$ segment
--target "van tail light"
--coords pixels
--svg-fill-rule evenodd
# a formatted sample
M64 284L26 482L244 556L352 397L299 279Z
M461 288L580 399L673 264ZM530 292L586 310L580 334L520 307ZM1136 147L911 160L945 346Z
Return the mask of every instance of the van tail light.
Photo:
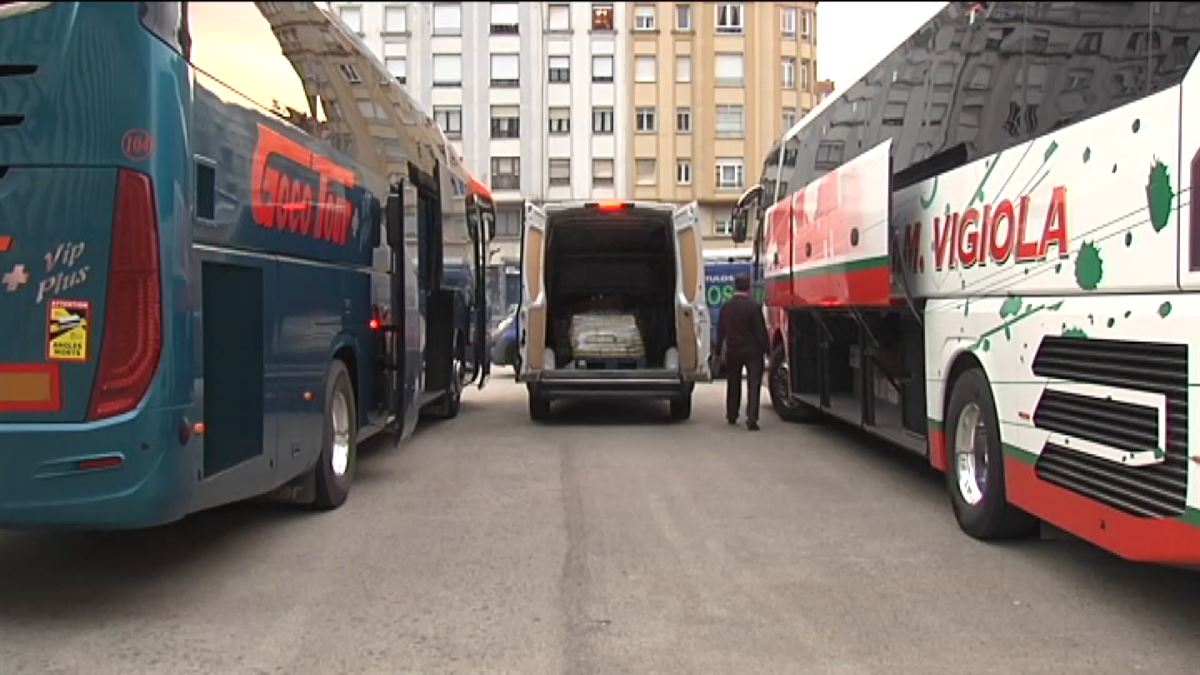
M162 349L163 335L161 308L158 226L151 179L144 174L122 168L118 174L116 202L112 227L111 257L108 277L103 334L98 369L92 393L88 419L100 419L124 413L136 407L145 394L156 371Z

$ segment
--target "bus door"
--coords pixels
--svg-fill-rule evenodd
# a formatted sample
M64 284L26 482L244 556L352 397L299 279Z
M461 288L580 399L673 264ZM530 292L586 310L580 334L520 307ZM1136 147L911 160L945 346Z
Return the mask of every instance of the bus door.
M488 326L489 312L487 274L486 266L488 247L494 233L495 214L492 205L475 198L471 207L471 231L475 242L474 251L475 284L474 289L474 356L478 388L482 389L489 378L491 361L488 344Z
M387 385L386 395L388 411L399 427L404 428L404 402L416 392L406 391L405 340L407 317L405 297L406 290L407 257L403 223L403 186L393 185L387 199L385 218L386 241L390 258L389 291L387 300L388 318L384 324L378 327L382 335L383 349L383 364Z

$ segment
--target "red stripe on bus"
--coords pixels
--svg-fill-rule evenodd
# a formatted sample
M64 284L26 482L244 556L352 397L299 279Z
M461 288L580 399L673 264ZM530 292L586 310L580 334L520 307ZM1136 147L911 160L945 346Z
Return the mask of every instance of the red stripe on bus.
M794 305L838 306L892 306L891 279L891 270L888 265L797 277L792 278L790 297Z
M1012 503L1040 518L1118 555L1136 561L1175 564L1200 564L1200 528L1178 519L1136 517L1041 480L1036 475L1034 465L1013 457L1006 457L1004 462L1007 496Z
M928 426L929 460L931 465L936 469L944 472L948 469L945 431L941 428L930 425Z
M11 247L12 237L9 235L0 235L0 253L8 252Z

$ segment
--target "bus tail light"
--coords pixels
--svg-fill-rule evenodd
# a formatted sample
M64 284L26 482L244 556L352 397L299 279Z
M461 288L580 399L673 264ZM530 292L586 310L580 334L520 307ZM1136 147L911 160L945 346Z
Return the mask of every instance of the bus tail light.
M163 342L161 312L158 227L151 181L145 174L121 168L118 175L116 201L112 229L111 257L106 296L104 329L97 373L91 399L89 420L109 417L132 410L144 396L157 369Z

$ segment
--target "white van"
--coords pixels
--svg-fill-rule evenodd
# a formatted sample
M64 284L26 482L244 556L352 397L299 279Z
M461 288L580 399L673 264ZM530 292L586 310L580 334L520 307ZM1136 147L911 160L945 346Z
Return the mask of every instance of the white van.
M704 291L702 244L695 203L679 209L667 204L617 201L562 202L541 208L526 204L522 245L522 301L516 330L521 360L517 380L528 385L530 418L541 421L549 416L551 402L556 399L636 397L670 401L671 418L681 421L690 417L694 383L709 381L710 321Z

